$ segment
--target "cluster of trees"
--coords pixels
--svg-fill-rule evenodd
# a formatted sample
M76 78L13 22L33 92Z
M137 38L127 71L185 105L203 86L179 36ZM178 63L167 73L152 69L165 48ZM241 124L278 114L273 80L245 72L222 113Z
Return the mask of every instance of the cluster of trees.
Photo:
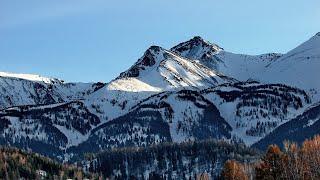
M239 117L250 117L253 119L265 118L269 116L273 116L283 120L288 112L288 107L298 109L302 107L304 102L309 103L311 102L310 98L305 91L295 88L287 86L280 84L256 85L247 85L242 83L240 84L237 83L233 86L241 90L224 91L218 90L214 91L227 102L234 102L239 97L240 101L237 105L236 115ZM262 111L261 109L265 109L267 111ZM256 107L256 109L250 108L251 107Z
M292 180L299 179L320 179L320 136L316 136L312 139L304 141L300 147L296 143L286 142L285 141L283 151L276 145L270 145L264 156L262 157L260 161L253 163L240 163L234 160L230 160L226 162L223 169L222 174L223 179L228 180L232 180L263 179L273 180L280 179L288 179Z
M0 137L0 145L11 146L17 147L25 150L30 149L35 152L48 156L52 158L61 160L64 153L67 153L60 147L64 147L67 145L68 141L67 137L55 125L63 126L68 129L74 129L79 131L80 133L85 134L91 130L93 125L100 123L100 119L95 115L89 112L82 102L74 101L61 105L54 106L49 106L41 108L31 108L37 106L27 106L17 107L7 110L0 118L1 122L0 129L1 136ZM9 121L11 117L18 118L19 123L9 126L11 122Z
M37 108L31 109L38 106L34 105L20 106L14 109L10 110L6 110L2 116L15 117L19 117L22 122L26 123L28 118L34 121L30 121L28 125L35 123L39 123L48 125L57 124L55 125L65 126L68 130L72 127L77 130L83 134L86 134L90 130L92 125L96 125L100 123L100 119L89 111L82 102L78 101L74 101L57 106L49 107ZM60 121L63 120L69 120L67 121Z
M48 122L62 126L64 126L68 129L74 128L83 134L85 134L89 131L91 130L91 125L96 125L100 123L100 119L89 111L88 110L82 102L78 101L74 101L69 103L58 106L53 108L37 109L26 112L25 116L23 116L24 119L27 118L37 119L42 120L43 124ZM69 120L67 121L61 121L61 119L65 120Z
M270 131L270 129L274 128L279 124L275 121L271 121L265 122L258 121L255 127L252 127L246 131L246 134L252 136L263 136L261 135L265 134Z
M89 173L85 173L81 168L64 164L63 165L52 160L39 155L38 154L30 153L17 149L11 148L0 148L0 179L66 179L71 178L80 180L85 178L94 179L98 179L100 175Z
M88 160L83 164L87 165L90 164L88 170L95 173L102 173L106 177L113 179L186 179L196 179L197 176L210 176L212 179L218 177L224 163L228 159L235 159L241 162L254 160L258 157L257 153L251 149L247 148L243 145L235 144L230 144L223 141L209 140L204 141L188 142L177 144L179 143L165 143L153 146L140 148L136 147L116 149L103 152L104 153L87 155Z

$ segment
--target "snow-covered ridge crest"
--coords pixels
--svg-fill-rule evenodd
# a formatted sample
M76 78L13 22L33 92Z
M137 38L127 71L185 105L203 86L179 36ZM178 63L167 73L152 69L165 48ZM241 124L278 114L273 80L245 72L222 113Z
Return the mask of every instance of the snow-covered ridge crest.
M264 71L266 65L273 61L275 61L282 55L277 53L271 53L259 55L253 55L237 54L226 51L222 48L217 45L204 40L200 37L197 36L189 40L171 48L171 51L182 57L194 60L207 67L212 70L214 70L219 74L227 76L236 79L240 81L246 81L249 79L253 79L261 81L261 77L259 76L259 72Z
M4 72L0 72L0 77L16 78L21 79L25 79L25 80L41 82L48 83L56 82L57 81L61 82L63 81L55 78L53 78L43 77L43 76L32 74L22 74L14 73Z
M310 55L317 54L318 56L318 52L320 52L315 50L320 49L320 32L319 32L316 34L307 41L303 43L297 47L287 53L281 60L286 59L302 54L303 55L307 55L305 54L310 53ZM294 59L296 58L291 58Z
M260 75L264 77L263 81L267 83L280 83L289 85L297 87L303 89L307 90L314 95L315 102L320 100L320 84L316 77L319 77L320 57L320 33L318 33L312 37L308 40L287 53L282 56L274 62L270 63L263 73Z

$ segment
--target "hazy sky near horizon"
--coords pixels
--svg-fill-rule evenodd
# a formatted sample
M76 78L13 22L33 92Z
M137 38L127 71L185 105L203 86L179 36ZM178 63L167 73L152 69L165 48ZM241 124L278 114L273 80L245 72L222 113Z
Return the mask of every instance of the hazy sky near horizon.
M320 30L320 0L270 0L266 1L248 0L160 0L31 0L24 1L20 0L0 0L0 71L37 74L64 79L68 81L80 81L84 82L99 81L109 81L130 67L144 52L151 45L158 45L168 49L180 42L185 41L197 35L224 48L225 50L237 53L254 54L260 54L270 52L276 52L285 53L308 39Z

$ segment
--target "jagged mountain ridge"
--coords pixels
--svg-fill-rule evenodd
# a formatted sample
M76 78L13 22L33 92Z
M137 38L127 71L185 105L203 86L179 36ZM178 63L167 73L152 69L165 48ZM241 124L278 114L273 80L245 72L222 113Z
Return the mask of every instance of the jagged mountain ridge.
M240 81L245 81L251 79L256 79L260 81L259 72L264 70L266 65L267 65L274 61L282 55L278 53L270 53L256 56L240 54L236 54L226 51L222 48L215 44L213 44L204 40L200 37L196 37L186 42L184 42L170 49L174 52L185 58L193 59L223 75L234 78Z
M197 88L203 86L213 86L224 82L228 82L230 80L226 77L221 75L205 66L195 61L178 56L170 51L169 51L157 46L151 46L137 62L130 68L126 71L120 74L115 80L108 84L109 88L115 87L119 80L128 80L125 85L131 84L132 77L150 86L154 87L154 89L150 89L150 91L156 90L161 91L170 89L175 88L191 86ZM146 91L146 89L138 89L141 87L139 86L131 91ZM127 91L132 90L127 88L120 89L118 90Z
M40 78L36 76L10 75L0 77L2 89L0 97L4 98L9 94L6 90L10 86L11 103L4 101L2 106L7 109L1 111L2 144L8 144L45 153L50 156L59 156L59 160L67 160L71 157L86 152L94 152L114 147L134 146L143 146L167 141L176 142L214 138L243 142L250 145L258 141L278 127L294 118L305 111L318 97L307 89L294 87L294 83L289 86L284 82L270 81L268 85L251 79L255 79L264 82L264 74L257 72L266 71L285 56L275 53L254 56L234 54L224 50L217 45L204 41L201 37L196 37L167 50L157 46L151 46L134 65L107 84L99 83L65 83L61 80ZM47 146L50 151L39 150L39 144ZM18 99L27 99L24 101L15 100L14 94L19 94ZM37 123L50 129L41 127L33 128ZM21 124L30 128L21 129ZM22 131L13 137L15 131ZM21 88L25 94L19 95Z

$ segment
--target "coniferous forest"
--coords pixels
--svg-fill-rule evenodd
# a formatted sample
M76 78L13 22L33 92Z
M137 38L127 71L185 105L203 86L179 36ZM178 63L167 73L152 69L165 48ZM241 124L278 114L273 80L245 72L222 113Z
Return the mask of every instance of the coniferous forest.
M179 143L168 143L142 148L137 147L116 149L93 155L87 157L90 160L85 162L89 171L96 173L101 173L106 177L113 179L195 179L199 176L205 174L209 177L215 179L219 177L222 168L225 161L229 159L235 159L240 162L253 162L259 158L259 154L258 152L243 145L227 143L223 141L209 140L201 141Z
M97 179L100 177L97 175L92 173L84 172L81 167L79 167L72 165L63 164L42 156L38 154L33 153L29 153L19 149L13 148L0 148L0 179L16 180L17 179L67 179L71 178L80 180L81 179Z
M146 147L135 147L119 148L102 152L95 154L86 154L86 160L77 162L72 165L58 162L34 153L27 152L14 148L0 148L0 179L94 179L210 179L233 180L258 180L262 179L274 180L281 179L285 180L306 179L320 179L320 135L305 141L301 144L285 141L282 150L276 145L270 145L264 154L256 150L248 148L244 145L228 143L223 141L209 140L196 142L174 143L167 143Z

